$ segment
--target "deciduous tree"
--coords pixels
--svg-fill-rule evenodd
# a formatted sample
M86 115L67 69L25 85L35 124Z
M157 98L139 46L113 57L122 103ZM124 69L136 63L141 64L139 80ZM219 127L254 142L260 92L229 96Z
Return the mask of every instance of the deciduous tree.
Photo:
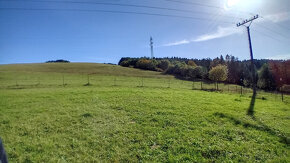
M209 77L211 80L216 82L216 88L218 91L218 82L224 81L226 80L228 75L228 71L227 66L223 65L218 65L214 67L209 71Z

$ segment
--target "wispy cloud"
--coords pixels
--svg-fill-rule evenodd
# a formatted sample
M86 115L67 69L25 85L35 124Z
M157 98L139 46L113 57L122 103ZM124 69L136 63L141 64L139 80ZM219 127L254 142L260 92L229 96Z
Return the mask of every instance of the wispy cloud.
M280 60L286 60L290 59L290 54L287 54L283 55L278 55L269 57L266 59Z
M219 26L215 32L202 35L198 36L198 37L191 39L185 39L180 41L170 42L172 43L167 43L161 46L175 46L179 45L188 44L192 42L198 42L211 40L226 37L234 34L238 34L242 33L242 30L239 28L235 28L234 26L222 27Z
M182 41L178 41L170 43L168 43L161 46L173 46L185 44L188 44L192 41L188 40L180 40Z
M242 29L241 31L240 28L236 28L232 26L228 27L221 27L219 26L216 32L208 34L206 34L199 36L195 39L192 41L197 42L206 41L214 39L226 37L231 35L236 34L242 33Z
M184 39L180 41L178 41L167 43L160 46L162 47L166 46L165 47L181 45L188 44L194 42L198 42L207 41L211 40L225 37L230 36L236 34L241 34L242 32L242 28L236 28L235 26L231 26L225 27L218 26L216 31L211 33L204 34L192 39ZM272 21L273 23L277 23L285 21L290 20L290 12L279 12L281 13L269 14L262 17L265 19L259 19L256 21L257 23L267 21Z
M270 14L263 17L268 21L271 21L275 23L277 23L285 21L290 20L290 12L279 12L281 13Z

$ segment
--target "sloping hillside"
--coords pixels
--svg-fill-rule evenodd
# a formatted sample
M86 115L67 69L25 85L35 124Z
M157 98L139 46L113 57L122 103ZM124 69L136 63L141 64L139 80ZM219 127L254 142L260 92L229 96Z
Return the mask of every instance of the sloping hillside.
M212 92L198 90L202 83L177 80L170 76L166 76L159 73L109 65L88 63L73 63L65 64L54 63L50 64L0 65L0 136L4 143L10 162L150 162L289 162L290 107L288 95L283 103L280 99L280 95L259 92L258 96L252 99L251 92L244 92L240 95L238 87L225 85L226 91L218 91ZM204 83L202 88L213 87ZM255 110L251 115L247 114L250 109Z
M104 64L94 63L38 63L34 64L18 64L0 65L0 73L8 72L35 73L45 72L56 73L64 73L83 74L104 75L128 76L137 77L160 77L164 78L165 77L170 77L168 76L163 75L159 72L149 71L145 71L137 69L131 68L122 67L117 65Z

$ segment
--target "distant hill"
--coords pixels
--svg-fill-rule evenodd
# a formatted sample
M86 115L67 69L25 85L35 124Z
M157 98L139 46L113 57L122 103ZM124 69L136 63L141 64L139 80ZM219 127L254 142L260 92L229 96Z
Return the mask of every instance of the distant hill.
M21 73L40 73L44 72L57 73L65 73L84 74L105 75L127 76L138 77L142 77L165 78L169 78L167 77L173 78L173 76L169 75L163 75L159 72L152 71L148 71L137 69L108 64L92 63L35 63L31 64L14 64L0 65L0 73L9 72L14 72L18 74Z

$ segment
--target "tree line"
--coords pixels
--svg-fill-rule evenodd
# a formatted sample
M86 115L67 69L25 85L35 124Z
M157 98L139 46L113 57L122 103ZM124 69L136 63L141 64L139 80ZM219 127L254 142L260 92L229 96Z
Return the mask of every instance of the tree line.
M225 57L221 56L213 59L208 58L200 59L193 59L174 57L159 58L155 58L151 59L146 57L136 58L125 57L121 58L118 64L125 67L130 67L137 68L145 70L149 70L162 72L165 74L170 74L175 76L178 78L188 80L196 80L211 81L216 83L220 82L224 82L234 84L242 85L246 87L251 87L256 80L257 87L261 89L268 90L276 90L281 88L282 86L287 87L287 85L290 85L290 60L267 60L269 59L254 60L255 70L254 69L255 75L252 75L252 72L250 64L250 60L246 60L240 61L237 57L230 55L226 55ZM255 79L252 77L255 76Z
M51 60L44 62L47 63L70 63L70 61L61 59L57 59L59 60Z

